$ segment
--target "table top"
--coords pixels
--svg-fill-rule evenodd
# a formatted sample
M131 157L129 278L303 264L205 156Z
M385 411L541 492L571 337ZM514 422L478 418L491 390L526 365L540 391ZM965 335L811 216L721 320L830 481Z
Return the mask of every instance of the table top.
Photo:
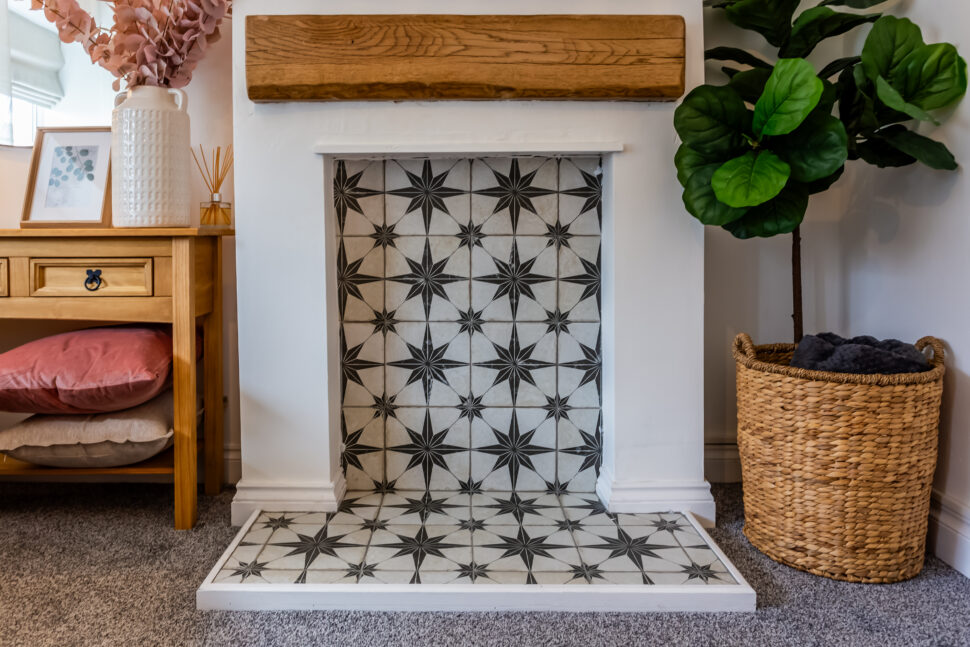
M230 227L204 227L138 228L53 228L39 227L37 228L9 229L0 229L0 238L40 238L63 237L107 237L128 238L161 237L190 237L231 236L235 235L234 229Z

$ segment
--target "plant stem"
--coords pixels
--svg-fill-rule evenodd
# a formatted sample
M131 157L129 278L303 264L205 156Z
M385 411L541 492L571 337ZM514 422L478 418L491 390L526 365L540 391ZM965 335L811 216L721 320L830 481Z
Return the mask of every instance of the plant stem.
M792 233L793 237L792 242L792 276L793 298L793 307L794 343L798 344L803 336L802 280L801 273L801 240L800 227L796 227Z

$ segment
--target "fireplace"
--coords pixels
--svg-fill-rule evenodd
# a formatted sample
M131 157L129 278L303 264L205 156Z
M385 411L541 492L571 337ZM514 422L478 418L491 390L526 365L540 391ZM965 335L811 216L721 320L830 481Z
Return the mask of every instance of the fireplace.
M340 166L372 159L367 168L390 164L416 172L428 159L434 177L444 159L468 165L470 183L476 163L494 177L482 160L502 160L501 174L510 173L513 158L522 166L549 159L548 167L599 160L585 170L601 169L600 282L599 295L580 304L591 318L599 306L601 333L587 334L592 321L576 321L577 341L569 352L598 351L603 359L600 377L602 422L586 418L562 449L601 445L598 472L578 469L587 459L581 454L546 452L535 456L534 482L566 477L584 490L593 489L612 511L691 510L707 523L714 521L713 500L703 476L702 399L703 228L684 217L671 160L677 144L671 124L673 104L566 101L252 103L245 88L245 21L248 14L281 13L278 4L262 0L242 0L234 20L234 124L237 159L237 254L242 444L242 476L233 505L233 522L242 523L253 510L334 510L348 487L341 464L350 430L344 418L338 232L333 179ZM610 5L618 13L670 13L684 15L687 25L687 86L701 80L701 3L631 1ZM536 0L528 3L481 4L483 10L508 13L564 12L559 3ZM307 2L287 3L286 13L338 13L349 5ZM519 305L526 329L541 323L539 301L524 297ZM384 3L367 8L372 11L429 11L432 2ZM555 393L524 383L519 392L544 413L545 396ZM541 220L525 209L517 232L541 234ZM419 415L386 443L405 446L406 429L423 423ZM419 207L402 226L425 227ZM577 275L594 256L585 252L575 258ZM470 198L496 200L470 191L461 208L475 210ZM364 445L378 446L370 431L355 438ZM381 199L410 203L411 197L385 194ZM485 473L472 465L475 454L469 454L469 477ZM560 447L552 431L542 448ZM429 232L435 230L440 210L432 210ZM509 329L490 341L512 342ZM533 286L540 293L557 282L542 282ZM562 197L582 208L585 198ZM369 472L352 468L352 480ZM585 234L573 247L596 238ZM406 243L423 245L416 235ZM491 425L506 434L505 423Z
M498 98L512 93L486 69L467 72L482 83L420 84L428 60L400 72L420 78L395 85L352 82L386 75L379 65L319 68L311 46L290 61L264 39L259 74L246 52L246 24L267 27L256 15L361 13L349 2L238 0L234 7L234 137L236 153L237 253L242 475L232 506L233 523L244 527L198 592L201 608L541 609L752 609L755 595L700 527L714 522L714 503L703 475L703 230L684 216L674 169L673 104L605 101L394 101L405 96ZM577 69L577 96L604 99L620 87L626 98L673 98L684 74L644 79L616 65L630 61L641 74L670 67L618 40L602 51L580 37L565 64L581 59L594 66ZM606 10L635 18L606 21L622 32L628 24L686 26L686 85L691 88L703 77L701 0L617 0ZM541 14L580 14L581 3L474 1L460 7L469 14L492 12L513 32L544 23ZM365 7L374 14L407 13L433 26L439 5L428 0L380 0ZM447 56L461 49L448 37L417 48L376 48L375 56ZM568 75L519 83L518 97L568 95ZM284 20L290 30L306 29L307 39L333 32L329 20ZM537 56L526 29L499 63ZM408 32L385 15L377 19L379 39ZM611 557L610 542L632 545L627 562ZM332 60L355 55L356 40L346 40ZM565 30L589 20L552 20ZM544 54L554 56L559 36L554 33ZM674 20L639 20L652 14L674 14ZM298 48L301 34L282 32ZM294 99L384 99L301 102ZM396 582L422 585L404 592ZM310 70L311 84L295 81ZM452 15L446 25L467 23Z

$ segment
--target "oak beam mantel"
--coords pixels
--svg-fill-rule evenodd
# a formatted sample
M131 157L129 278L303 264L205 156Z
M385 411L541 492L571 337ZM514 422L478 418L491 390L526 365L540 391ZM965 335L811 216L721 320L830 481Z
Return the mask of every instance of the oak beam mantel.
M678 99L684 92L685 52L685 25L682 16L664 15L253 15L246 18L246 80L249 98L255 101L465 100L544 99L660 101Z

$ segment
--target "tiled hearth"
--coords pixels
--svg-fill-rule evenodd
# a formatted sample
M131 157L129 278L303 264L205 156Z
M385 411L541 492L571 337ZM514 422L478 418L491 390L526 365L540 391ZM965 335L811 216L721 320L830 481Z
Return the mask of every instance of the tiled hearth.
M280 598L260 598L261 593L289 594L278 602L288 608L406 608L465 609L534 608L540 591L555 596L542 603L556 609L596 608L597 603L616 610L688 609L703 599L702 590L724 595L719 604L734 599L740 609L754 594L691 516L675 512L648 514L610 514L593 494L549 494L545 492L483 492L473 493L410 491L382 492L349 492L337 513L266 512L254 514L199 591L200 608L267 608L267 601ZM586 593L618 595L598 603ZM399 593L412 593L408 598L393 598ZM533 592L528 602L519 596Z
M341 349L343 422L343 462L349 489L381 488L451 490L462 489L593 492L602 458L602 394L600 245L603 170L600 157L527 157L440 159L335 160L334 167L334 208L337 226L337 278Z

